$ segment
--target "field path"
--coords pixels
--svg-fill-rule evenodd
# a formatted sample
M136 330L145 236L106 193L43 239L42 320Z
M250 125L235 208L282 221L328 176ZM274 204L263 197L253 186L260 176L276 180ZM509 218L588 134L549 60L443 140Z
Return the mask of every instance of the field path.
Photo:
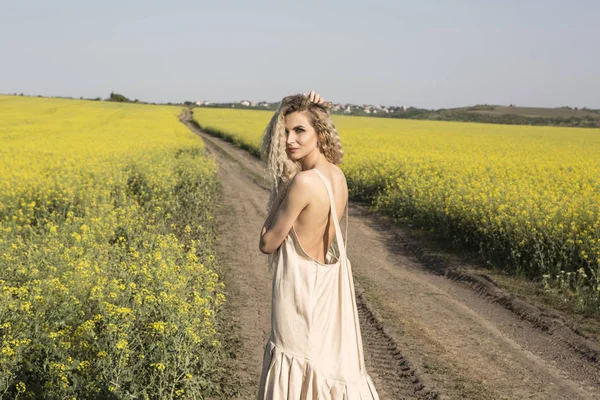
M382 399L418 398L425 399L600 399L600 355L598 344L573 332L557 314L549 315L501 291L490 282L471 272L467 266L457 266L412 239L378 215L370 213L364 206L350 202L347 252L353 267L367 366ZM202 132L191 120L191 113L185 110L181 120L203 139L207 150L215 156L218 163L224 201L217 216L220 229L217 247L222 263L229 266L224 278L228 293L227 311L232 317L241 342L233 363L236 377L242 384L240 399L255 399L264 346L270 330L271 274L267 268L267 257L258 250L259 233L266 216L265 206L268 196L268 189L261 162L228 142Z

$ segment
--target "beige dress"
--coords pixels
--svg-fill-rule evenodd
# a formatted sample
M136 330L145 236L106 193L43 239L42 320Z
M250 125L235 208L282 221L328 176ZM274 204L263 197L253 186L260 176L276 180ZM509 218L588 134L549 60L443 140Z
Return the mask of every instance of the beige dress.
M327 400L370 400L379 398L373 383L365 368L361 335L350 262L346 255L346 249L337 216L332 188L327 178L317 169L313 169L324 182L329 196L336 234L333 242L337 244L335 254L332 250L333 243L328 252L324 264L314 259L305 252L299 242L293 226L283 243L278 249L274 261L272 288L272 325L270 337L265 347L258 397L259 400ZM346 237L348 215L346 207Z

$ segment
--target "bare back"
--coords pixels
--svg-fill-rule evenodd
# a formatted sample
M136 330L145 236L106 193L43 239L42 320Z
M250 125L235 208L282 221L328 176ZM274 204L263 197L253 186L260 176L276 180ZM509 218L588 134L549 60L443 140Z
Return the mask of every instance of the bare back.
M330 210L329 196L326 187L315 171L307 170L300 173L310 174L310 177L314 183L311 187L311 199L309 203L300 213L293 225L297 237L303 249L309 256L324 264L325 256L335 236L335 229ZM318 170L331 182L337 213L336 217L340 222L345 210L348 191L346 179L340 168L333 164L329 164L329 168L323 168Z

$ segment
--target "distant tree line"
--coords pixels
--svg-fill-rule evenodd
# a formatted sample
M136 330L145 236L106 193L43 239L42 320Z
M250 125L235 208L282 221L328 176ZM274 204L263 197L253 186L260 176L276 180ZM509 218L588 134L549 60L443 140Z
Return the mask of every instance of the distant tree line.
M534 117L511 114L496 114L474 113L460 110L462 111L456 111L434 112L422 114L412 117L412 119L437 120L450 121L500 124L521 125L555 126L576 127L582 127L595 128L600 127L600 118L592 116L547 117L538 116Z
M279 102L268 103L268 107L262 106L252 106L248 105L248 106L242 104L238 102L228 103L213 103L199 106L199 107L214 108L233 108L240 109L263 110L270 110L274 111L278 108Z
M585 127L596 128L600 127L600 110L594 110L586 108L581 109L599 115L598 117L590 115L584 116L555 117L549 116L527 116L515 114L500 114L486 113L481 111L494 111L496 106L484 104L458 109L440 109L436 110L413 107L388 107L389 112L368 113L359 107L353 108L350 115L383 118L391 118L408 119L484 123L518 125L556 126L575 127ZM279 103L275 102L266 107L246 106L239 103L216 103L199 106L211 108L228 108L262 110L276 110ZM332 114L345 115L344 110L340 109ZM195 103L185 101L186 106L194 107Z
M600 110L594 110L585 108L581 109L599 115L598 117L590 115L582 116L556 117L548 116L527 116L515 114L499 114L476 112L473 111L491 111L495 110L495 106L487 105L478 105L459 109L443 109L435 110L410 107L405 109L392 107L388 113L379 112L375 114L371 113L367 113L360 109L352 111L351 115L384 118L394 118L405 119L449 121L500 124L521 125L555 126L600 128ZM343 114L343 110L339 110L334 114Z
M140 101L137 99L136 99L133 101L132 101L124 95L112 92L111 91L109 98L105 100L107 101L120 102L134 102L136 103Z

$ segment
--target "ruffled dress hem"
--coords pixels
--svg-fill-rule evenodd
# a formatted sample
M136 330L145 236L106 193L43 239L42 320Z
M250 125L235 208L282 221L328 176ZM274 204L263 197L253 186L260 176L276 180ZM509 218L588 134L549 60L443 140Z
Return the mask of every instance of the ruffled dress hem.
M316 368L311 360L304 357L288 353L269 340L265 348L260 387L261 391L258 396L258 400L380 400L371 377L367 374L363 375L359 380L351 382L329 378Z

